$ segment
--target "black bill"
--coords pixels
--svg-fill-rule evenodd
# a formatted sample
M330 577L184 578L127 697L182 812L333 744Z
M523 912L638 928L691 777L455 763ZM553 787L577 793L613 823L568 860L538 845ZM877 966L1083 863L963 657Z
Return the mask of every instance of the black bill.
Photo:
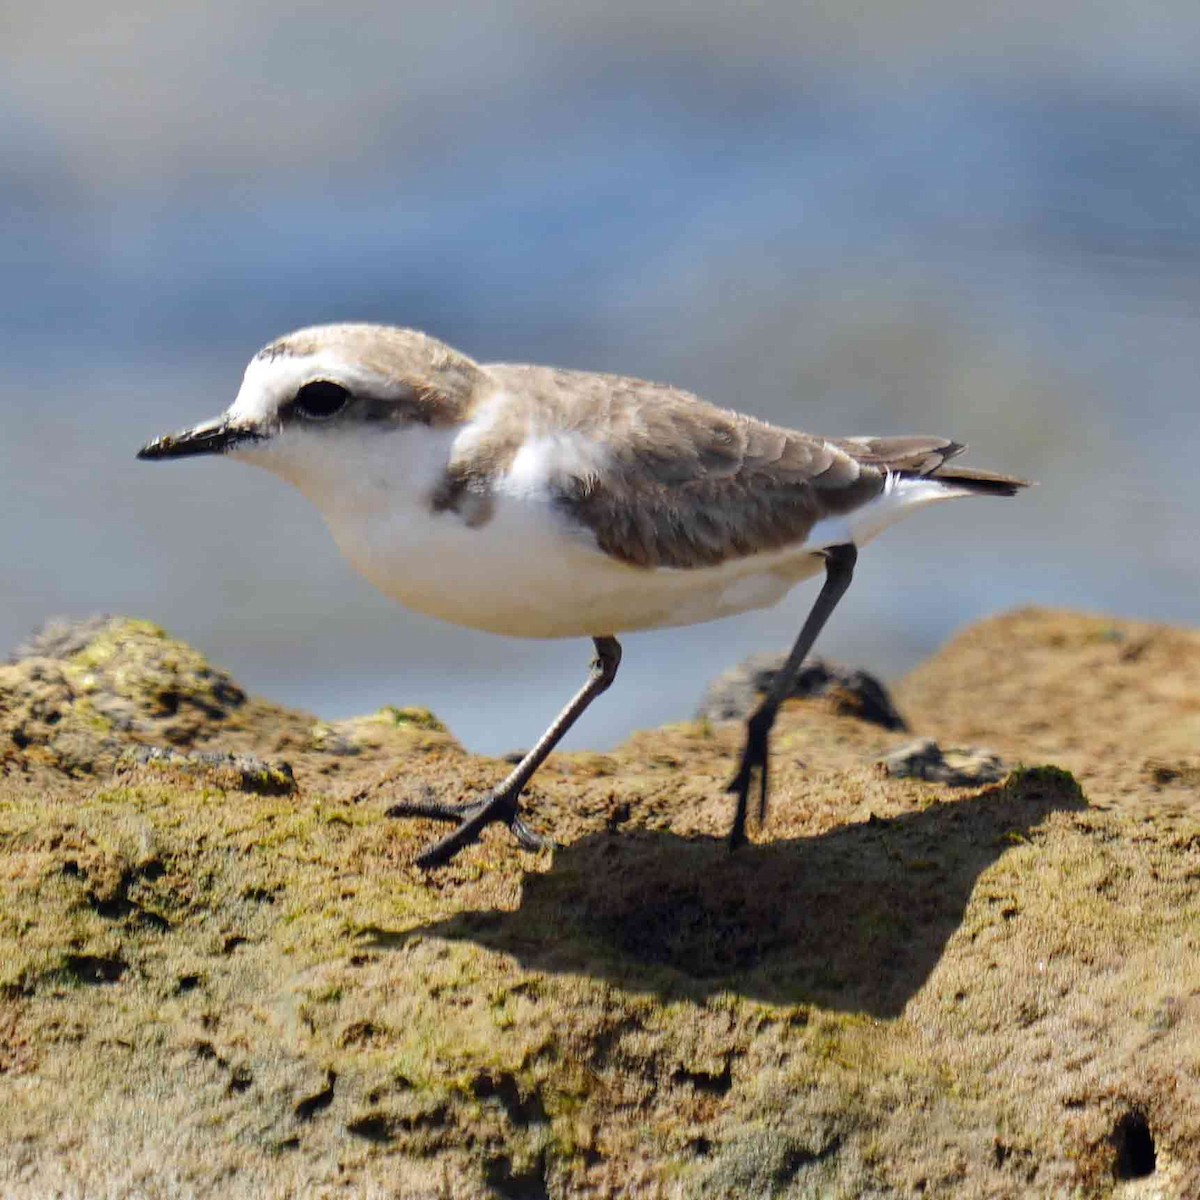
M198 455L224 453L236 445L247 442L261 440L265 435L255 430L237 426L223 420L208 423L177 433L162 436L146 444L137 454L139 460L153 460Z

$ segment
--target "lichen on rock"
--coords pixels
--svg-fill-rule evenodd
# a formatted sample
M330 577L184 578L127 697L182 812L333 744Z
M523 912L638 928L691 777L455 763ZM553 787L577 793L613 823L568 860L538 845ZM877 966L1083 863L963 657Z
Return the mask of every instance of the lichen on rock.
M606 754L554 754L530 787L527 812L562 847L553 854L527 856L491 829L448 868L427 874L409 865L435 827L383 816L399 793L466 800L495 783L507 767L464 752L444 732L387 714L330 724L357 752L334 754L313 734L314 718L248 699L217 714L183 701L165 715L155 696L174 684L214 698L194 652L134 623L42 643L40 652L0 671L7 767L0 781L0 1195L145 1195L147 1200L368 1195L682 1198L924 1195L982 1198L1200 1194L1200 815L1186 736L1195 712L1200 642L1189 632L1047 613L999 617L966 633L897 688L914 728L940 745L995 744L1007 761L1024 764L1001 781L958 786L888 775L877 764L895 735L820 703L786 705L775 733L770 820L732 856L725 846L731 803L725 790L742 731L734 723L682 724L645 732ZM114 744L113 766L73 779L57 729L64 723ZM127 720L101 715L79 673L96 672L128 704ZM283 758L295 789L255 786L257 773ZM173 744L162 728L190 706L194 732Z
M148 766L165 777L207 783L228 790L239 790L267 796L293 795L298 789L291 765L285 761L266 761L253 755L224 753L219 751L194 751L185 753L168 748L142 746L126 751L120 759L120 765L133 767Z
M227 674L210 666L199 653L147 622L114 617L100 617L78 622L52 620L17 651L12 662L0 668L0 738L6 738L10 746L41 761L76 773L111 764L123 745L133 742L189 745L210 735L246 703L246 695Z

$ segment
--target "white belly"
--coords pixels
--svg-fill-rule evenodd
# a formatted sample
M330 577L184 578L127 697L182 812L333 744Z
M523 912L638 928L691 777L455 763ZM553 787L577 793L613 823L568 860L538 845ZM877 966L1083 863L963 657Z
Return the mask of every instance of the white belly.
M334 512L326 516L338 545L355 567L381 591L413 610L457 624L505 635L538 638L592 636L704 622L777 603L796 582L821 570L822 558L801 548L744 559L717 567L691 570L635 568L601 553L584 531L575 535L565 519L544 500L502 497L490 522L472 530L453 512L435 514L419 510L376 514L364 522L361 512L343 523Z
M470 432L414 427L391 437L361 435L329 443L278 436L237 453L276 472L308 495L321 511L344 555L378 589L413 610L464 626L507 635L537 638L592 636L699 623L774 605L798 582L822 570L822 549L842 541L861 545L904 514L928 503L966 493L935 480L894 479L879 497L846 516L817 522L804 544L698 569L636 568L603 554L592 535L554 505L547 480L555 467L553 455L572 455L579 470L593 469L604 456L593 445L562 437L532 442L519 453L493 496L495 508L473 529L457 511L431 512L430 498L453 451Z

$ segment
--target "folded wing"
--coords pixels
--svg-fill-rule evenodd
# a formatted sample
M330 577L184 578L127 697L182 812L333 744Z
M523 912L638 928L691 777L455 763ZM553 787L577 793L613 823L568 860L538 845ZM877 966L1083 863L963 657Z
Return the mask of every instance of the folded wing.
M555 414L545 436L581 439L604 453L585 456L594 468L564 472L552 481L557 505L591 532L602 551L634 567L694 569L803 544L816 522L852 512L883 494L889 474L944 478L968 490L1007 492L1021 485L1008 477L946 469L944 464L965 447L946 438L922 437L825 439L780 427L710 405L687 392L637 379L530 367L492 366L487 369L502 382L520 383L514 392L537 398L538 412Z

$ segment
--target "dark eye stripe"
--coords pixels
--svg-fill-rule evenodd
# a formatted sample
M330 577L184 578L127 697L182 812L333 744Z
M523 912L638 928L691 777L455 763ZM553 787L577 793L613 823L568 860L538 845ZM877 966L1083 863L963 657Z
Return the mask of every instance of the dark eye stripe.
M339 384L325 380L316 380L305 384L299 390L291 406L292 410L301 417L311 420L324 420L336 415L350 399L350 391Z

